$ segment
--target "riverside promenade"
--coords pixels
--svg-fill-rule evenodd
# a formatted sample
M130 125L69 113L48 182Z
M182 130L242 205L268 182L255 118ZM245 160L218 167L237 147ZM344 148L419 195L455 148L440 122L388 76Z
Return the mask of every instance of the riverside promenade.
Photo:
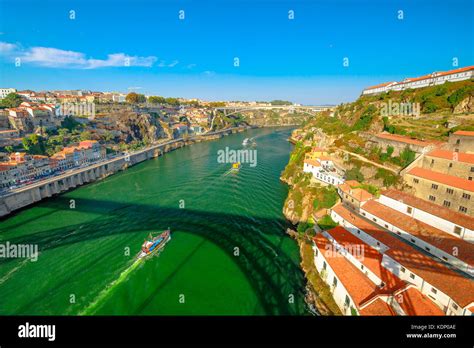
M187 138L180 138L160 143L154 144L146 148L109 158L86 167L76 168L35 182L26 186L11 190L0 197L0 217L6 216L12 212L42 200L43 199L69 190L81 185L101 179L139 163L150 159L158 157L168 152L194 143L216 139L223 136L244 131L248 127L234 127Z

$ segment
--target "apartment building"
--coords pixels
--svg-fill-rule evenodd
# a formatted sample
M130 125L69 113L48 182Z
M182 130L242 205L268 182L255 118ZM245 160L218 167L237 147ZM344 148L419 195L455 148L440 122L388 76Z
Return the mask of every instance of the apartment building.
M352 210L359 211L361 205L369 200L373 199L373 195L364 189L360 187L361 185L360 183L354 180L348 180L338 186L338 194L340 195L342 202Z
M17 92L16 91L16 89L12 88L0 88L0 99L1 99L5 98L8 94L13 93Z
M457 152L449 150L435 149L424 156L421 166L424 168L434 171L470 180L473 180L474 174L474 153L471 154L463 152Z

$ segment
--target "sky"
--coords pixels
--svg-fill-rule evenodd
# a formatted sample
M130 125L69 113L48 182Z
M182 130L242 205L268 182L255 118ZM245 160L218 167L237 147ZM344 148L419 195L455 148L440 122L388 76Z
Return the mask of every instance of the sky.
M314 1L304 0L166 0L53 0L47 1L0 0L0 88L43 90L60 89L79 89L126 92L133 91L145 94L213 100L267 100L282 99L309 105L335 104L355 100L365 87L388 81L394 81L438 71L474 65L474 0L406 0L350 0Z

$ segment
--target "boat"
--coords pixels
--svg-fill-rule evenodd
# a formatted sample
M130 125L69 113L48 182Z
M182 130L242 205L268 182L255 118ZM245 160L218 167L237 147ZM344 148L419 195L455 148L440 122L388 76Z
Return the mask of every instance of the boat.
M140 252L137 257L137 260L148 256L154 254L162 249L167 242L171 239L171 232L169 228L156 236L153 236L151 232L147 240L145 240L143 244Z
M236 162L232 164L232 166L231 170L234 171L239 171L241 167L241 163L240 162Z
M249 141L249 138L245 138L242 143L243 146L247 146Z

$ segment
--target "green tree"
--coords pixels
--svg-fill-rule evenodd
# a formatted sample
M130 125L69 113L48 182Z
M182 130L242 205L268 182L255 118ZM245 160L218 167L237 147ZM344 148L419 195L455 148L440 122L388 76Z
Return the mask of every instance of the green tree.
M32 154L40 155L44 155L45 153L46 148L44 138L36 134L32 134L22 139L22 143L23 147L27 153Z
M164 97L158 96L151 96L148 98L148 102L154 104L164 104L166 100L165 99Z
M10 145L9 145L5 147L5 151L8 153L13 153L14 151L13 147Z
M134 92L129 92L126 97L126 101L131 104L135 104L139 103L139 94L138 94Z
M83 131L80 135L80 140L84 141L85 140L90 140L92 135L90 131Z
M346 171L345 179L348 180L355 180L359 182L363 182L365 179L362 173L358 167L354 167Z
M0 101L0 108L11 108L18 107L21 103L23 101L21 97L18 94L14 93L10 93L1 100Z
M83 126L78 122L71 116L66 116L64 120L61 123L61 127L66 129L71 132L72 131L78 128L80 128ZM61 129L60 130L61 132Z

